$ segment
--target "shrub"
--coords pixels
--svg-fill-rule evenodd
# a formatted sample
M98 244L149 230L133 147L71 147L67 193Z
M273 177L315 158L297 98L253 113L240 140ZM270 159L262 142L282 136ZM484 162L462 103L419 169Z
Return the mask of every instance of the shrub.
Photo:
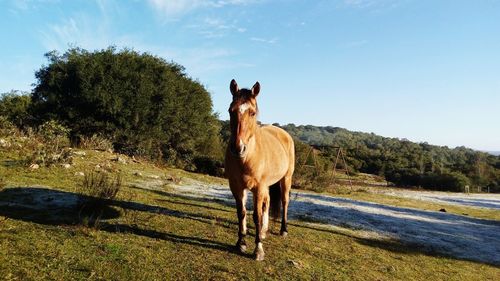
M77 207L79 211L79 217L83 225L99 228L100 222L103 219L113 218L118 216L119 212L110 206L110 202L115 199L122 186L122 180L120 174L113 176L103 172L87 172L77 190L81 194Z
M462 192L465 190L465 186L471 184L471 181L464 175L458 172L450 172L446 173L443 173L443 174L439 176L437 181L439 185L438 188L440 187L441 190L451 191L458 192Z
M0 116L0 137L10 137L14 135L18 135L20 133L18 129L12 122L8 120L8 118L4 116Z
M53 120L49 120L38 127L37 134L46 145L50 146L54 150L58 150L60 147L69 146L69 134L70 130L57 121Z
M80 187L80 192L85 195L98 200L112 200L116 197L122 186L122 179L120 173L114 177L112 177L106 173L100 172L86 172L83 181Z
M215 159L211 157L205 157L207 156L203 157L198 157L194 159L195 171L196 172L206 174L213 176L222 177L224 176L224 166L222 162L222 161Z
M80 138L79 145L79 147L85 149L89 149L105 151L113 151L113 143L108 139L99 135L95 134L94 134L90 137L84 136Z
M70 130L56 121L51 120L38 127L36 131L28 130L26 134L29 140L28 148L32 151L26 159L26 165L37 164L48 167L52 165L67 163L67 164L71 164L73 158L69 146L70 142L68 136Z

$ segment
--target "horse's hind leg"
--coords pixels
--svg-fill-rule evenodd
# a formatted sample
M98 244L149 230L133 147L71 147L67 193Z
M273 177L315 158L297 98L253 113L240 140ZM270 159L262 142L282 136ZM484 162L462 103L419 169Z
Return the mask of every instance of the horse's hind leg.
M281 192L281 196L282 210L283 208L282 214L281 227L280 234L285 237L286 237L288 233L287 226L287 222L289 199L290 196L292 176L290 175L286 175L280 182Z
M238 240L236 246L243 254L246 250L247 246L245 241L245 237L247 233L246 208L247 190L241 189L236 192L232 191L235 198L236 202L238 221L239 223Z

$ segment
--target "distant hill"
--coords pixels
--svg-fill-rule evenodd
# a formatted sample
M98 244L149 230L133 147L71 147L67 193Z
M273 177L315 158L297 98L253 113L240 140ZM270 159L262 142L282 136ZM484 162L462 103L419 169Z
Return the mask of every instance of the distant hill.
M487 153L492 154L490 155L500 156L500 151L484 151Z
M310 145L323 146L323 156L331 158L335 152L334 148L329 150L327 146L341 146L346 152L348 165L355 171L379 175L398 185L409 186L420 186L425 188L441 190L460 191L467 185L487 187L496 192L500 192L500 157L490 153L482 152L463 147L459 147L451 149L445 146L432 145L425 142L417 143L404 139L382 137L373 133L355 132L340 127L321 127L309 125L299 126L289 124L280 127L286 130L297 139Z

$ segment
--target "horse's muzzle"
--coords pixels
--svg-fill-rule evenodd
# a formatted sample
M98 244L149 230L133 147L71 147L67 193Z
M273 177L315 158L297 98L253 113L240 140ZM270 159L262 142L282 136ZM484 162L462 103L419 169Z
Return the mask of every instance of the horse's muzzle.
M237 157L242 158L246 156L247 148L247 146L243 143L241 141L240 145L236 145L236 144L231 145L230 150L232 155Z

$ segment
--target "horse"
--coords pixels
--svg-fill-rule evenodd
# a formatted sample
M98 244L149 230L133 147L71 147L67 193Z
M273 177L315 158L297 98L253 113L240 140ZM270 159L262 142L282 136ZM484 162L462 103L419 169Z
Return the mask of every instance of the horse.
M256 231L254 256L257 261L264 260L263 242L269 229L269 211L274 219L277 219L282 212L280 233L284 238L288 234L287 223L288 207L295 161L294 142L291 136L282 129L271 125L261 126L257 123L258 108L256 99L260 91L260 85L257 81L251 89L239 89L234 78L230 83L230 91L232 95L232 101L229 108L231 135L225 156L225 170L231 190L236 202L237 214L239 224L238 239L236 246L241 253L245 253L247 248L245 237L247 233L246 210L247 192L251 191L253 195L253 217Z

